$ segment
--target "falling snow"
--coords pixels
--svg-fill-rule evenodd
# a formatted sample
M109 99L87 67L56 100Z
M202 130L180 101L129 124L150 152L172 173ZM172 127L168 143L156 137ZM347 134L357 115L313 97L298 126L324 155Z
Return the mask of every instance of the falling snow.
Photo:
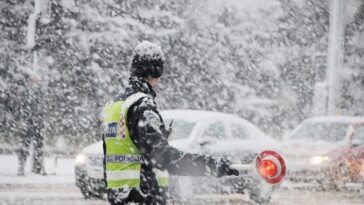
M58 198L56 193L47 196L47 188L64 183L61 191L68 200L75 200L79 204L86 204L74 183L74 169L82 159L94 164L102 165L102 108L128 86L132 56L136 54L153 59L162 58L165 64L160 84L156 89L156 104L151 97L143 98L140 107L152 106L162 110L175 110L180 118L164 113L166 126L175 118L170 144L184 150L234 159L238 155L251 162L259 151L268 148L282 153L290 166L328 159L335 176L350 182L334 181L334 187L329 187L322 180L312 186L294 180L285 182L274 190L267 189L267 194L273 193L270 204L299 204L308 199L309 204L363 204L364 176L364 132L362 118L351 118L364 116L364 2L360 0L293 0L184 0L119 1L115 0L2 0L0 7L0 204L27 204L28 197L33 199L32 204L52 204L52 197ZM255 178L232 183L235 179L227 178L222 179L181 178L173 182L181 185L180 194L191 197L191 186L201 186L201 190L213 187L214 196L196 192L194 198L196 204L206 203L229 204L239 203L243 185L259 184ZM318 140L312 143L290 141L295 129L303 120L328 114L344 118L313 118L314 122L327 123L344 119L353 119L340 132L343 142L329 143ZM138 122L140 127L150 126L161 133L160 126L162 120L156 112L146 111L144 115L145 121ZM217 111L235 116L231 119L218 115L201 114L190 117L185 110ZM333 17L332 2L340 2L337 12L342 12L339 19ZM38 186L40 194L35 196L25 194L27 190ZM342 153L335 164L328 154L333 152ZM96 166L92 176L102 177L102 166ZM351 166L353 170L336 170L338 164ZM202 138L193 142L183 141L183 137L191 139L194 135ZM342 26L332 32L334 21L340 21ZM245 120L239 128L234 122L239 118ZM226 186L219 187L215 184L234 184L236 189ZM250 204L253 196L241 200ZM215 144L219 139L227 137L225 142ZM229 194L231 199L220 198L217 192L224 197ZM105 204L105 201L90 201L96 204ZM221 121L224 125L213 124L214 120ZM299 195L300 202L289 195ZM54 204L62 204L62 200L55 200ZM264 190L256 187L256 193ZM305 155L298 164L297 159ZM238 137L247 139L239 141Z

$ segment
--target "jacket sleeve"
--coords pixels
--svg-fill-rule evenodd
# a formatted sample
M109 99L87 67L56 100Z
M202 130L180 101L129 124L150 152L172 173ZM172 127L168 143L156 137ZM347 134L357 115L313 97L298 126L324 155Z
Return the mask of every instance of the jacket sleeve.
M162 118L157 110L154 106L147 105L142 108L140 112L135 112L137 119L137 128L138 142L142 156L147 160L145 161L152 163L153 167L163 170L165 169L172 174L188 176L204 176L211 175L218 176L219 165L222 159L216 159L210 156L182 152L168 144L167 137L167 132Z

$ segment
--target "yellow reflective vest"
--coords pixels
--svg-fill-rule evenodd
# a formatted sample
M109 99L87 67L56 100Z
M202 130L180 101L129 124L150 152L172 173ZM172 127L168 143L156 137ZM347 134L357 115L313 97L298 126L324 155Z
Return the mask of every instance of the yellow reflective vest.
M108 189L119 189L121 188L126 189L139 187L140 183L140 176L142 157L139 150L133 142L128 129L126 120L128 112L128 108L140 99L144 97L149 97L145 94L139 92L129 97L124 101L117 101L112 103L108 103L104 108L103 113L103 134L104 142L106 146L105 151L105 169L106 185ZM168 173L157 170L155 172L159 186L168 186Z

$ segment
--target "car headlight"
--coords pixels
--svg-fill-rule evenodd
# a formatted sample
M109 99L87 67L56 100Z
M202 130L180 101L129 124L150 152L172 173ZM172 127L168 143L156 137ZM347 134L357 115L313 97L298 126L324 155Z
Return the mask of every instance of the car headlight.
M78 154L76 157L75 162L77 164L85 164L86 160L87 160L87 156L86 155L81 153L82 154Z
M324 162L329 161L329 157L327 156L315 156L311 158L310 161L312 164L318 165L323 163Z

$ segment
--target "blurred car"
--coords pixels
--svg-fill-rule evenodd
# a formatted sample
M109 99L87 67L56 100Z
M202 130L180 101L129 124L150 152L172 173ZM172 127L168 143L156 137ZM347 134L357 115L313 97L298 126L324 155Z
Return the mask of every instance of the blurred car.
M242 163L247 164L252 163L258 153L264 149L279 149L279 144L273 139L265 134L248 121L232 115L214 112L187 110L171 110L160 112L167 125L173 118L173 132L169 137L169 141L171 145L183 151L225 157L234 163ZM251 199L257 202L265 202L269 201L273 187L264 183L260 178L255 175L253 171L248 171L241 176L237 177L225 177L218 179L207 177L188 177L172 176L170 182L170 191L172 196L178 198L188 197L189 194L195 194L206 192L222 193L227 192L248 193ZM83 149L76 159L76 183L80 188L82 193L87 197L94 196L101 197L104 185L103 178L103 164L102 142L98 142ZM198 186L198 190L192 188Z
M350 125L345 137L348 142L347 146L343 146L336 149L328 153L328 156L330 160L330 166L329 170L326 175L326 180L331 187L335 188L339 188L343 187L346 183L350 182L357 183L362 183L364 187L364 117L360 121L355 122Z
M363 164L364 160L364 117L348 117L342 116L340 117L319 117L307 119L297 126L289 136L284 139L283 146L286 163L289 168L287 178L294 181L306 182L315 181L325 186L336 186L340 183L351 182L359 182L362 178L364 168Z
M89 198L94 197L99 198L103 198L105 191L105 186L103 168L103 154L102 141L98 142L90 145L84 148L77 156L75 160L75 174L76 184L80 189L81 193L83 194L85 198Z

